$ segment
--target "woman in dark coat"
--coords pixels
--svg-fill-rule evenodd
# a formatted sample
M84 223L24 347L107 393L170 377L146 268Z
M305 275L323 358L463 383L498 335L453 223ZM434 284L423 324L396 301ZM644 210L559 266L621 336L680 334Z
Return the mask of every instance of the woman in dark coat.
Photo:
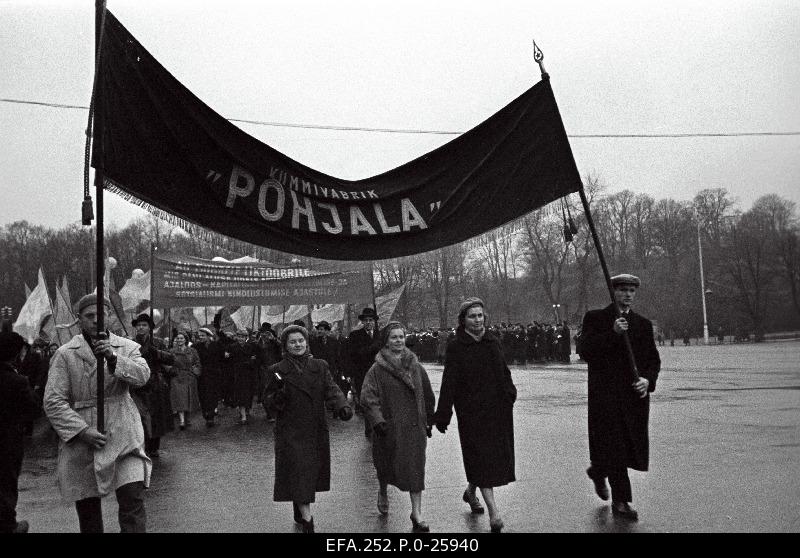
M435 404L435 399L427 373L419 363L416 356L405 346L405 328L398 322L390 322L382 334L384 346L375 357L375 363L368 371L362 386L361 401L368 426L372 429L373 460L379 481L378 509L381 514L388 513L387 485L392 484L402 491L409 492L412 506L411 520L414 532L428 532L430 527L422 519L422 494L424 483L427 438L430 434Z
M341 420L349 420L353 413L341 391L333 380L325 361L312 358L308 349L308 331L302 326L290 325L281 332L281 344L284 351L284 359L268 368L269 377L264 396L271 413L277 417L275 425L275 462L274 501L293 501L294 521L302 526L303 532L315 532L310 506L315 500L315 493L330 490L330 444L326 414L326 404L335 407L337 414Z
M475 492L475 486L480 488L489 509L491 532L501 532L503 522L494 499L493 488L515 481L513 418L513 405L516 399L516 391L497 336L485 328L484 304L479 298L469 298L461 305L458 317L459 326L455 338L448 344L438 406L434 420L438 430L444 433L450 422L454 406L458 419L461 448L468 485L462 499L469 504L473 513L484 513Z

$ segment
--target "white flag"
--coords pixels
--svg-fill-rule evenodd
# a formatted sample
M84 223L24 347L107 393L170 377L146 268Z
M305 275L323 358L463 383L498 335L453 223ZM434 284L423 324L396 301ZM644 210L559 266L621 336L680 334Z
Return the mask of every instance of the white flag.
M66 277L64 277L60 288L56 286L55 298L53 310L54 314L55 331L56 333L55 338L50 340L62 345L67 342L80 331L76 317L71 307L67 286Z
M19 334L24 338L31 342L39 335L40 328L48 315L52 315L52 306L47 291L42 269L40 268L38 274L38 281L37 285L33 290L20 311L17 320L13 325L13 330Z
M312 320L314 324L325 321L331 324L344 319L345 311L345 304L326 304L319 308L312 311Z
M136 313L139 306L144 300L150 301L150 271L145 273L140 270L136 269L119 292L122 302L124 312Z

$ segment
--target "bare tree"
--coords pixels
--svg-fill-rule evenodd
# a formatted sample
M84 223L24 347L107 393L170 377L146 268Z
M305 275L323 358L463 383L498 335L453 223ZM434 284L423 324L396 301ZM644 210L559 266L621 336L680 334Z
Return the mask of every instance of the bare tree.
M530 274L530 279L539 283L550 304L563 303L564 278L571 250L571 245L565 241L563 234L563 226L561 222L536 213L524 219L524 243L528 257L528 266Z
M722 264L736 287L741 309L751 320L757 342L763 340L764 324L770 296L773 286L773 274L770 268L770 225L766 215L758 211L751 210L741 216L737 223L731 227L731 231L726 248L727 257Z

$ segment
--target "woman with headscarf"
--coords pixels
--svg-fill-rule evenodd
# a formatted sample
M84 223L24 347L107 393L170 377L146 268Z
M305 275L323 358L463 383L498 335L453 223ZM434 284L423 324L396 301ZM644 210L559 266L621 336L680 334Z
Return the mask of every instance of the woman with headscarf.
M513 407L517 393L497 337L485 327L486 319L483 300L471 297L461 304L458 316L458 325L455 338L448 344L438 407L434 418L437 429L444 434L449 425L454 407L457 416L462 454L468 485L462 499L471 506L472 513L483 513L483 509L475 493L476 486L480 488L489 509L491 532L500 532L504 525L494 498L493 488L515 481L514 456Z
M197 380L201 374L200 358L195 348L187 346L188 336L185 332L179 331L174 338L174 345L170 352L176 357L172 368L173 376L170 387L170 399L173 412L177 414L179 422L179 428L183 430L190 425L189 416L200 408L200 404L198 395Z
M300 524L304 533L314 533L314 523L309 505L315 501L315 493L330 490L330 442L326 416L326 405L333 406L340 420L349 420L354 414L345 397L332 378L327 363L323 360L312 358L308 346L308 332L304 326L290 325L281 332L281 345L284 352L283 360L268 368L268 382L264 394L268 409L276 417L275 430L275 460L274 501L293 501L295 523Z
M402 491L409 492L412 506L411 519L414 532L429 532L429 526L422 518L422 494L424 483L427 439L430 435L435 403L435 399L427 373L419 363L416 356L405 344L405 328L398 322L390 322L382 333L383 347L375 357L375 363L367 372L362 386L361 402L368 425L372 430L373 461L379 481L378 510L383 515L388 513L387 485L392 484Z

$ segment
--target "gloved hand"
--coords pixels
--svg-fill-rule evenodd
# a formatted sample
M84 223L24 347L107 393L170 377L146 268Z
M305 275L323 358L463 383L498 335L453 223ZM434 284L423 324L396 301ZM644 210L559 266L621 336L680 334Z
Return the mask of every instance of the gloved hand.
M352 408L348 406L343 406L345 407L340 408L338 412L339 419L343 421L349 421L353 416L353 412Z
M426 428L426 433L428 438L432 438L432 426L428 425Z
M446 432L447 428L448 425L445 423L440 421L436 421L435 425L438 431L443 434Z
M386 436L387 432L387 426L385 421L376 424L373 426L373 430L378 436L382 438Z

